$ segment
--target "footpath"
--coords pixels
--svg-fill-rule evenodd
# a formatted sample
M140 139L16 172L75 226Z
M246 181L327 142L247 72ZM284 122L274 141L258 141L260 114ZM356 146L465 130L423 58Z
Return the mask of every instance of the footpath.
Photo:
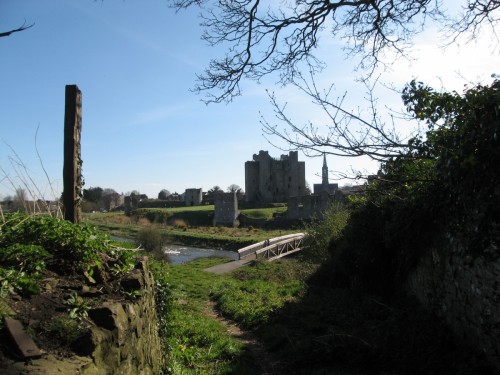
M205 269L205 271L210 272L216 274L223 274L231 271L238 268L246 265L252 262L255 259L243 259L241 260L237 260L221 264Z

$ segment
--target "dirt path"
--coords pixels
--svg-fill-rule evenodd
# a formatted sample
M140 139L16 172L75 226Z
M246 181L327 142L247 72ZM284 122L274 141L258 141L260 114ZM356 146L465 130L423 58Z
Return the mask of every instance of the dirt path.
M229 334L243 343L249 354L254 362L261 371L259 374L264 375L275 375L279 374L279 362L272 360L262 344L251 331L242 329L234 322L223 317L217 310L214 302L208 300L206 307L206 311L207 315L221 322L226 328Z

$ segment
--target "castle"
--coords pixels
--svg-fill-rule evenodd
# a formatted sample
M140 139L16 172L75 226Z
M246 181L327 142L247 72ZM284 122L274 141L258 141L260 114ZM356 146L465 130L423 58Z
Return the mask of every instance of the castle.
M288 155L281 155L280 159L275 159L270 156L268 152L260 150L258 155L254 153L252 161L245 162L245 190L246 194L245 198L246 202L264 203L287 202L290 197L300 197L307 195L305 179L305 162L298 160L298 151L290 151Z

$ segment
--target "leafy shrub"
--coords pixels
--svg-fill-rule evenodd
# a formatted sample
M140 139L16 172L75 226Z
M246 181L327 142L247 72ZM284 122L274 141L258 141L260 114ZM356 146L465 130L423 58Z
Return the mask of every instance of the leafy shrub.
M6 248L14 244L33 245L41 246L47 251L54 256L74 262L79 268L86 268L94 266L100 262L98 255L100 253L107 253L110 249L110 240L108 236L98 231L92 226L85 224L76 225L67 221L57 219L47 215L28 216L16 213L6 217L6 222L2 227L2 231L0 237L0 247Z
M418 119L426 122L429 130L425 137L416 137L409 140L406 152L383 163L378 178L368 184L365 200L358 201L334 258L331 280L338 285L349 286L355 285L373 293L388 295L396 293L409 272L430 248L445 248L446 234L460 239L466 253L499 257L498 246L500 207L500 135L500 82L496 81L489 87L480 86L468 89L461 95L455 93L438 93L421 83L411 82L405 90L402 98L409 111Z
M332 204L324 215L323 220L315 222L306 226L305 231L307 235L305 239L305 250L303 253L304 256L316 262L325 262L330 256L332 251L335 251L337 244L341 238L349 219L350 213L346 206L339 204Z
M480 254L490 247L498 233L498 217L500 217L500 139L500 81L496 79L491 86L479 86L466 89L463 95L452 93L439 93L421 83L411 82L404 92L403 99L408 109L416 118L426 122L430 129L426 141L414 140L414 147L420 154L429 156L434 162L433 166L434 182L439 191L438 198L449 222L449 230L467 246L470 253ZM500 254L489 254L497 258Z
M42 246L30 244L29 245L16 243L3 248L0 254L0 263L5 267L9 268L9 267L18 269L20 271L25 271L29 273L41 272L45 270L45 260L49 259L52 257L50 253L43 248Z
M128 268L132 261L128 250L116 253L116 248L109 237L88 224L82 224L78 225L46 215L29 216L21 213L5 215L5 220L0 229L0 281L3 291L8 290L17 291L23 294L31 294L38 293L37 281L46 267L51 267L58 272L88 272L90 275L95 267L101 268L101 254L107 254L114 257L115 261L122 269Z
M146 251L154 253L160 260L163 256L163 250L162 250L164 243L164 239L159 229L155 226L151 225L151 226L142 227L138 234L138 240L141 245Z

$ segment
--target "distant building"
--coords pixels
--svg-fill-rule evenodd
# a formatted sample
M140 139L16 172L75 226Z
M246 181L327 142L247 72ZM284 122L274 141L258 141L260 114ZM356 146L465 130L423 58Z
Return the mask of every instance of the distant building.
M236 192L229 192L227 193L222 192L215 194L214 199L215 200L214 204L215 208L214 217L214 225L228 225L232 226L235 225L239 214L238 208L238 204Z
M335 194L335 193L338 189L338 184L333 184L329 183L328 170L328 168L326 160L326 155L324 154L323 164L322 171L322 183L320 184L314 184L313 189L313 194L318 195L322 192L326 192L329 194Z
M184 201L186 206L197 206L201 205L203 197L203 193L201 188L192 188L190 189L186 189L185 192L184 197Z
M260 150L258 155L254 153L252 161L245 162L245 200L248 202L269 203L286 202L291 197L303 196L306 195L305 173L305 162L298 160L298 151L292 151L287 155L281 155L280 159L275 159L270 156L268 152Z

